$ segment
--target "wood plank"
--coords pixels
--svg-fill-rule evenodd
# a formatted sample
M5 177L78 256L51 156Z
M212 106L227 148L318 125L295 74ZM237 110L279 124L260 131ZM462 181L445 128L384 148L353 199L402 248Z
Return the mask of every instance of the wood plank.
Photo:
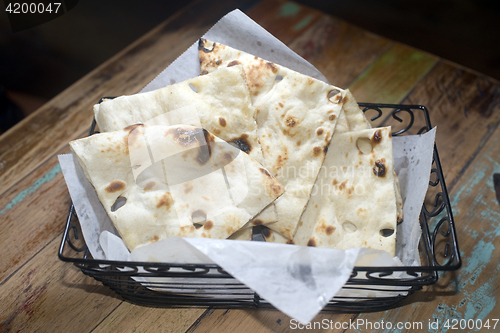
M205 310L200 308L182 309L166 309L147 307L135 305L125 302L107 287L85 275L71 263L59 261L57 255L61 234L60 234L7 280L0 284L0 328L2 332L15 331L48 332L54 329L58 331L101 332L134 331L163 331L166 327L171 332L185 332ZM74 325L79 325L77 330Z
M246 14L253 19L277 38L286 44L301 34L305 30L314 24L322 15L322 13L313 9L290 1L274 0L262 1L257 5L249 9Z
M397 103L404 99L408 93L419 80L426 75L429 70L437 63L437 57L422 52L407 46L400 44L395 44L379 58L366 70L352 82L349 88L358 102L385 103Z
M186 332L206 310L203 308L175 309L177 308L157 308L134 305L123 301L103 322L101 322L92 333L107 332L168 332Z
M335 17L324 15L314 25L288 44L289 47L316 67L328 80L332 84L342 88L346 87L383 53L393 44L393 43L379 36L370 33L362 29L349 24Z
M379 313L367 314L361 314L359 318L369 321L379 321L381 317L387 322L396 322L402 320L409 322L416 321L439 321L439 328L431 332L443 332L448 331L443 326L446 319L482 320L483 325L488 318L493 327L492 319L498 319L499 315L497 302L499 297L500 281L498 277L500 266L497 259L500 255L500 203L496 197L493 175L500 173L500 129L497 129L467 170L459 180L450 194L463 262L462 268L456 272L449 272L441 274L439 283L417 293L411 297L405 306ZM346 332L356 332L350 329Z
M500 85L483 76L478 76L471 72L459 69L446 62L439 62L422 80L402 103L409 104L420 104L428 107L432 125L437 126L436 141L448 187L451 190L473 161L484 148L486 143L500 123ZM416 117L416 121L413 127L414 133L424 125L423 117ZM386 124L393 125L396 129L401 126L391 118Z
M56 156L54 156L47 161L10 189L0 196L0 250L2 257L0 264L0 284L10 275L63 231L70 202L69 194ZM70 152L68 146L62 153Z
M60 242L59 238L52 241L31 260L14 274L10 279L0 285L0 331L5 332L52 332L57 331L64 332L89 332L122 302L115 294L92 278L86 276L78 269L74 265L60 261L57 256L57 251Z
M218 309L216 310L211 310L198 322L190 328L187 332L192 333L202 332L206 333L233 332L244 332L265 333L272 332L276 333L285 332L337 332L323 329L333 323L333 328L336 322L348 322L357 315L351 314L337 314L329 312L320 312L310 323L317 323L315 327L302 329L299 323L277 310L269 309L230 309L228 310Z
M235 8L248 6L254 0L243 0L235 2L226 0L215 6L208 2L199 0L189 5L182 13L167 20L67 89L34 113L0 136L0 194L5 191L74 138L75 133L80 133L89 126L92 116L92 106L103 96L130 94L138 91L181 54L217 21L225 14Z

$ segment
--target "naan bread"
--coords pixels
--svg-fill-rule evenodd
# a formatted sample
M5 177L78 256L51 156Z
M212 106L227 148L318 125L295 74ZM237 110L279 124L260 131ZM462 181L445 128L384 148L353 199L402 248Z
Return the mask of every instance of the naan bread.
M195 126L200 126L213 133L223 140L233 144L248 154L253 158L262 163L262 154L260 145L258 141L255 108L252 106L248 89L245 83L244 74L241 66L234 66L212 74L194 78L153 91L129 96L122 96L111 100L107 100L94 106L95 118L101 132L106 132L120 130L130 125L153 121L158 117L161 125L174 125L183 124ZM189 115L184 111L179 114L178 109L190 107L195 115Z
M349 89L346 89L344 98L343 109L345 113L347 122L348 122L350 131L357 131L371 128L371 124L369 122L366 118L363 111L359 107L357 102L352 94ZM341 129L339 129L340 134L345 132Z
M279 233L263 226L262 230L262 234L267 243L268 242L286 244L293 244L293 241L285 237ZM336 135L337 136L340 131L340 133L345 133L350 131L350 130L344 110L341 110L338 118L337 123L331 144L334 144ZM326 159L325 160L320 172L328 166L325 165ZM314 185L317 186L317 184Z
M171 125L184 124L202 127L212 132L222 139L234 145L261 163L263 163L262 151L258 140L255 109L252 105L242 66L233 66L211 74L194 78L150 92L128 96L124 96L103 102L94 106L96 122L102 132L118 130L130 125L140 123L156 123L164 125ZM259 215L260 219L269 223L277 221L275 206L271 205Z
M363 130L335 135L335 141L330 146L324 163L325 167L319 173L314 192L302 217L293 241L298 245L346 249L354 247L366 247L384 250L395 256L395 249L397 214L394 190L393 163L391 132L390 127Z
M372 128L370 123L366 118L363 111L359 107L359 106L351 92L347 88L344 100L343 107L349 127L349 130L337 126L335 133L336 134L344 133L348 131L355 131ZM403 204L400 190L400 186L398 178L395 172L393 173L394 181L394 189L398 213L397 218L398 223L401 223L403 220ZM334 139L331 141L335 141Z
M246 227L244 226L228 237L228 239L233 240L239 240L250 241L252 240L253 230L251 227Z
M133 125L122 130L98 134L70 142L70 147L77 157L88 179L93 185L102 204L130 251L138 247L170 237L191 237L228 238L283 193L284 189L278 182L262 165L244 153L203 129L186 125L168 126Z
M199 45L199 54L202 73L209 73L237 65L242 65L246 75L246 80L253 103L257 111L257 121L259 140L261 144L264 158L263 163L287 190L275 203L279 221L268 226L287 238L292 239L300 217L305 208L334 130L342 106L343 90L289 69L227 46L201 39Z
M292 242L278 233L269 229L263 229L263 235L267 242L286 243L290 244L297 242L307 245L309 238L312 233L313 227L317 224L317 220L308 220L320 215L321 211L325 211L325 207L321 206L328 200L323 200L318 195L311 198L301 219L300 225L294 239ZM331 143L332 147L342 144L342 139L338 140L340 136L351 131L358 131L371 128L371 126L365 117L363 112L348 89L345 94L343 109L340 114L334 134ZM337 150L330 149L327 153L320 175L317 179L315 185L315 190L322 189L325 182L325 172L332 169L335 169L339 166L330 164L336 160L331 155L336 153ZM402 219L402 201L399 192L399 186L396 174L394 173L394 181L395 197L397 208L397 220L399 223ZM328 194L322 191L322 195L328 195ZM316 244L316 242L311 242L310 245ZM335 211L330 214L335 215ZM337 246L336 243L331 246Z

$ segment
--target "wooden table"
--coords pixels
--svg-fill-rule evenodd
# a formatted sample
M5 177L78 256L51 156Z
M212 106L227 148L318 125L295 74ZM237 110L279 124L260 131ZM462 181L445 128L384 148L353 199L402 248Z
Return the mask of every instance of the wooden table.
M92 116L92 105L102 97L136 93L166 67L223 15L235 8L239 8L319 69L336 86L349 87L360 102L372 102L422 104L430 109L432 123L438 127L436 139L455 217L463 263L462 270L441 274L439 283L409 297L399 307L382 312L337 314L322 312L314 321L326 319L338 322L360 319L373 322L424 322L456 318L490 320L491 325L500 315L497 299L500 293L499 265L497 259L500 255L500 184L498 179L495 190L494 174L500 173L500 84L495 80L411 47L385 39L333 17L293 3L274 0L257 3L248 0L213 2L198 0L167 20L80 80L0 137L0 332L55 332L161 332L285 332L290 330L290 318L275 310L165 309L136 306L122 300L107 288L83 274L75 267L58 259L57 254L70 199L57 159L58 154L67 153L69 141L86 135ZM345 330L326 329L335 332L372 331L349 329Z

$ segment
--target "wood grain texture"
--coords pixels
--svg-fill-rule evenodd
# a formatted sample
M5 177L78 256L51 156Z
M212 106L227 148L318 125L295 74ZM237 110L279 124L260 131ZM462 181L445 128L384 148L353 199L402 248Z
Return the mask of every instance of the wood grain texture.
M391 48L380 57L349 86L349 88L358 102L385 103L398 103L404 98L412 88L437 62L437 57L422 52L401 44L393 44Z
M317 22L288 44L289 47L311 63L327 78L330 83L341 88L345 88L369 66L373 62L393 44L389 41L359 28L351 25L339 19L324 14Z
M208 311L206 315L197 323L190 328L187 332L192 333L196 333L200 332L207 333L230 332L278 333L285 332L330 332L330 330L318 329L299 329L299 323L277 310L265 309L247 309L243 310L235 309L226 310L220 309ZM326 312L321 312L311 322L324 323L347 322L356 316L352 314L338 314Z
M244 7L253 2L245 0L233 2L226 0L215 6L206 1L199 0L191 4L181 13L167 20L67 89L34 113L0 136L0 193L2 193L59 150L78 134L90 126L93 114L92 107L101 97L136 93L141 89L190 46L226 13L240 6ZM196 21L191 19L197 17Z
M2 257L0 264L0 284L16 270L51 241L60 235L63 230L70 202L69 194L58 163L57 157L54 156L40 166L13 187L6 191L0 198L0 250ZM60 153L69 152L67 148Z
M426 330L424 331L437 332L455 331L446 329L443 325L446 319L481 319L484 323L488 318L493 327L491 320L499 318L498 306L500 285L498 277L500 266L497 259L500 255L500 205L496 199L493 175L500 172L500 132L498 128L485 145L481 154L472 163L456 184L450 194L463 262L462 268L457 272L441 273L439 283L413 295L406 301L404 306L388 311L369 314L360 314L358 318L368 321L378 321L383 317L385 321L394 322L403 320L409 322L418 322L439 321L439 330ZM357 332L352 329L346 332ZM481 331L493 331L484 329Z
M52 241L31 260L14 274L10 279L0 285L0 328L2 332L89 332L122 302L110 289L84 274L74 266L60 261L56 254L61 239L56 239Z
M313 9L290 1L272 0L266 0L251 8L246 13L247 15L258 22L261 26L270 32L283 43L287 44L316 22L323 14Z
M99 324L93 332L151 332L186 332L194 323L206 310L202 308L179 309L171 308L157 308L134 305L123 301L108 317Z
M478 76L474 73L457 68L446 62L439 62L422 80L418 85L402 102L406 104L420 104L428 107L432 125L437 127L436 140L448 188L452 189L458 180L476 157L483 151L486 143L500 123L500 86L485 77ZM418 129L423 126L423 122L415 122L414 128ZM395 127L397 122L392 121Z

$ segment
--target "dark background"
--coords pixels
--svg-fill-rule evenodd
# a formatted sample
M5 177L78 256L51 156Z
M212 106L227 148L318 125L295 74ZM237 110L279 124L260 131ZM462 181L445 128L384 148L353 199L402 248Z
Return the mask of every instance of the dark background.
M2 3L0 3L0 86L0 112L0 132L5 131L9 122L17 121L10 114L17 110L10 102L18 106L21 116L25 116L62 91L90 71L183 7L190 4L193 0L177 1L147 0L80 0L76 6L63 16L39 26L16 33L12 32ZM432 53L500 80L500 1L488 0L423 0L417 1L395 0L350 0L310 1L298 0L297 2L323 11L378 34Z

